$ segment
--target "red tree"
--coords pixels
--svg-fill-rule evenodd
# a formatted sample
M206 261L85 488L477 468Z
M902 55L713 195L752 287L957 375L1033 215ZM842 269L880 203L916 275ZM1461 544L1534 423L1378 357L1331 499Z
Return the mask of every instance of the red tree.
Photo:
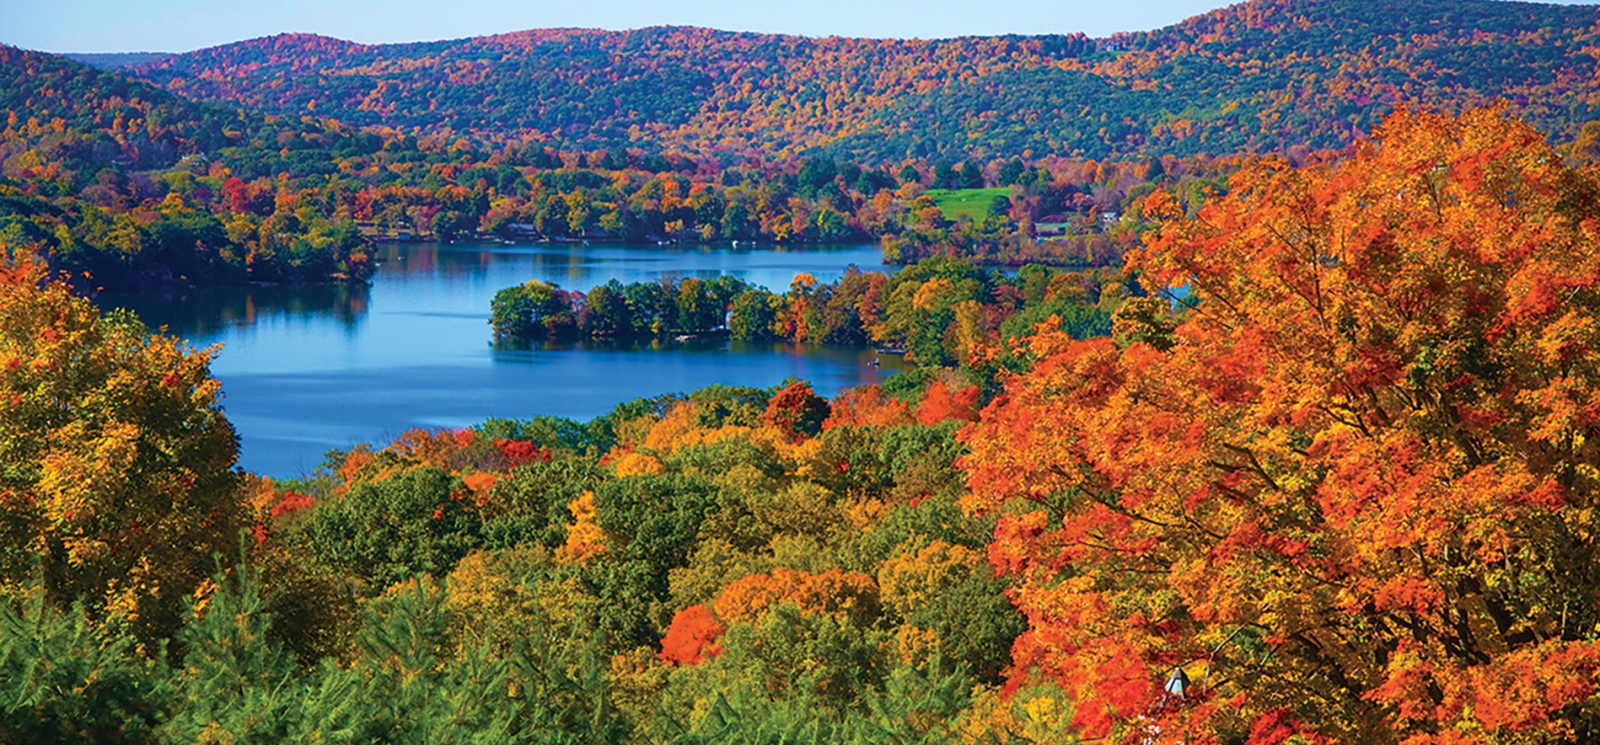
M660 658L671 663L689 665L696 664L706 657L721 655L722 647L716 643L727 630L704 605L694 605L679 611L674 618L662 640Z

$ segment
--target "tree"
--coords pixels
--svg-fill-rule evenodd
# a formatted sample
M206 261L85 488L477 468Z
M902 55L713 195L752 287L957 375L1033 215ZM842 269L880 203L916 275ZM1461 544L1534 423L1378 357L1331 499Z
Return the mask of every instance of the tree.
M1014 157L1001 166L998 173L997 183L1001 186L1010 186L1018 183L1026 169L1026 167L1020 159Z
M1076 699L1074 726L1087 737L1282 740L1289 737L1382 743L1592 740L1600 685L1599 473L1600 439L1600 229L1595 174L1568 170L1533 128L1488 109L1451 117L1401 110L1341 164L1297 169L1271 158L1230 178L1231 191L1186 219L1171 195L1152 196L1145 213L1167 221L1132 262L1152 294L1187 286L1185 317L1159 344L1143 332L1084 342L1046 331L1029 342L1037 365L1008 382L1004 396L966 436L969 510L1000 515L990 561L1022 583L1014 596L1030 627L1014 648L1018 674L1033 670L1060 683ZM1163 691L1163 682L1180 665L1191 682L1181 699Z
M127 743L157 742L153 730L163 712L151 692L150 678L164 666L135 652L136 640L125 633L98 632L81 604L62 610L48 604L37 586L21 598L0 597L0 705L0 741L11 743L33 742L76 743L114 742Z
M965 664L979 678L987 682L999 682L1010 661L1009 649L1016 635L1022 631L1022 619L1003 595L1003 580L997 579L983 562L980 551L936 539L918 549L913 542L902 547L903 551L882 564L877 577L885 606L909 626L932 638L945 658Z
M679 330L693 333L712 330L723 326L726 306L718 303L716 298L708 294L708 284L697 278L685 278L678 285L675 300L679 322Z
M926 426L932 426L949 419L972 421L977 419L977 406L979 390L976 386L962 387L952 391L943 380L935 380L926 391L922 402L916 412L915 419Z
M817 435L829 414L829 403L815 394L807 383L795 382L785 387L773 395L762 417L764 423L777 429L794 442Z
M497 339L541 339L550 336L560 336L578 330L573 307L573 295L550 284L537 280L531 280L521 285L503 289L497 292L491 301L491 324Z
M984 185L984 179L981 167L972 162L959 163L959 187L963 189L981 189Z
M762 289L750 289L735 297L732 303L727 326L733 339L744 341L765 341L773 338L773 324L777 317L773 304L774 296Z
M51 603L61 607L82 599L96 617L115 616L131 624L141 640L150 640L176 629L185 598L211 575L213 553L237 554L240 530L248 526L239 473L233 470L239 441L219 406L220 385L208 372L215 349L196 351L174 337L150 335L134 316L121 311L102 315L87 299L73 296L65 282L49 280L40 264L0 264L0 537L0 592L10 593L38 579Z
M215 737L219 729L236 742L280 742L287 738L300 708L302 688L294 684L295 660L270 634L273 618L264 599L259 571L241 564L228 573L217 573L217 587L200 603L193 603L188 623L174 637L184 651L182 671L172 683L176 714L163 724L164 733L173 741L205 741Z
M628 336L635 332L633 314L620 283L614 279L606 284L595 287L586 295L578 317L579 328L586 335L598 337Z
M987 210L987 217L991 218L1008 219L1012 208L1012 203L1009 197L1005 195L996 195L991 201Z
M680 611L675 615L666 635L662 639L661 659L673 663L691 665L698 663L703 657L715 657L723 651L716 642L726 631L726 626L720 623L704 605L694 605Z
M822 424L825 430L840 426L873 426L886 427L909 422L912 418L905 403L885 395L877 385L868 385L843 391L831 404L829 418Z
M851 236L851 230L846 221L846 216L838 211L823 207L812 214L811 219L818 240L825 242L834 242L846 239Z
M323 563L340 568L368 583L371 593L420 575L443 575L480 542L481 516L469 500L459 498L462 482L436 466L417 466L380 480L355 482L344 496L323 501L310 515L304 527L304 541Z

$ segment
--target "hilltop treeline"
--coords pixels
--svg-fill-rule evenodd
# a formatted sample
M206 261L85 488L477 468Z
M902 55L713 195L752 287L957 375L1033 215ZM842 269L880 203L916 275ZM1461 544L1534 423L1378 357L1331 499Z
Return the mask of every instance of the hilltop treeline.
M385 125L411 132L451 131L465 137L530 135L562 149L634 145L721 159L790 159L820 148L837 157L877 166L910 158L957 160L1055 156L1099 159L1143 155L1255 152L1345 148L1403 102L1454 109L1508 99L1522 116L1565 140L1600 114L1593 48L1600 21L1594 6L1447 0L1251 0L1154 31L1092 39L1080 35L971 37L938 40L818 39L665 27L619 32L555 29L437 42L374 46L306 35L275 36L177 55L137 68L139 75L182 95L288 116L329 116L358 125Z
M895 157L903 153L1008 152L1063 153L1102 158L1117 154L1188 154L1342 149L1370 132L1398 105L1418 105L1453 111L1508 100L1519 115L1560 140L1571 140L1586 122L1600 119L1600 90L1595 89L1593 40L1600 31L1600 13L1595 7L1451 0L1249 0L1153 31L1119 34L1095 41L1097 53L1031 69L998 69L992 75L966 76L894 101L873 130L845 135L826 147L858 158Z

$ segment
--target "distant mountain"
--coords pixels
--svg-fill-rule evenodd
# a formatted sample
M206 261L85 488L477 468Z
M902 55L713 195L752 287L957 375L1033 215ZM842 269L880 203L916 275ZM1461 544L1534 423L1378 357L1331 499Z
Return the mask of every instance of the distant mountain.
M127 70L138 66L157 62L171 56L173 53L161 52L129 52L125 53L64 53L59 55L96 68L107 70Z
M644 137L688 150L787 155L874 126L870 115L902 97L998 70L1038 68L1094 49L1087 37L961 39L940 41L825 39L733 33L694 28L653 28L635 31L543 30L445 42L369 46L309 35L280 35L184 54L138 69L139 74L176 92L202 99L231 101L268 112L325 114L353 123L507 133L535 130L561 142L627 143Z
M990 157L1022 153L1101 157L1145 153L1218 153L1343 145L1403 101L1449 109L1507 99L1515 111L1560 138L1571 138L1585 121L1600 118L1600 8L1461 0L1252 0L1155 31L1093 40L1084 36L972 37L930 41L792 37L670 27L621 32L555 29L438 42L373 46L308 35L280 35L170 57L138 67L137 74L176 93L288 115L322 114L356 124L500 135L533 133L562 146L594 147L621 144L733 156L782 157L819 149L861 159Z
M1093 157L1126 153L1187 154L1339 147L1370 128L1401 103L1452 110L1506 99L1512 110L1559 139L1571 140L1586 121L1600 119L1600 7L1464 0L1252 0L1152 32L1118 35L1095 42L1098 54L1047 68L1000 72L945 84L931 91L901 98L877 116L878 127L832 141L830 149L867 157L961 153L1071 153Z

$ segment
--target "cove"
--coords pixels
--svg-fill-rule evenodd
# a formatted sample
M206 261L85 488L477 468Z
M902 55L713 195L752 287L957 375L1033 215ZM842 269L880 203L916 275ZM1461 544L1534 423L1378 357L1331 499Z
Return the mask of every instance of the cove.
M491 417L524 418L540 414L591 419L628 400L720 384L769 387L791 376L810 381L820 395L831 396L846 387L877 382L898 364L868 349L788 344L748 344L718 340L614 342L591 341L518 350L495 349L490 343L489 302L495 291L534 278L584 292L613 278L625 284L670 275L709 278L725 273L774 290L786 289L794 275L805 271L825 282L837 280L852 263L865 270L885 271L877 245L832 245L774 248L584 245L580 244L410 243L378 245L380 264L370 286L259 286L100 294L99 305L132 309L153 329L163 326L196 346L223 345L211 368L223 385L225 410L241 437L240 466L271 477L297 477L316 469L327 451L366 442L381 446L409 427L464 427Z

